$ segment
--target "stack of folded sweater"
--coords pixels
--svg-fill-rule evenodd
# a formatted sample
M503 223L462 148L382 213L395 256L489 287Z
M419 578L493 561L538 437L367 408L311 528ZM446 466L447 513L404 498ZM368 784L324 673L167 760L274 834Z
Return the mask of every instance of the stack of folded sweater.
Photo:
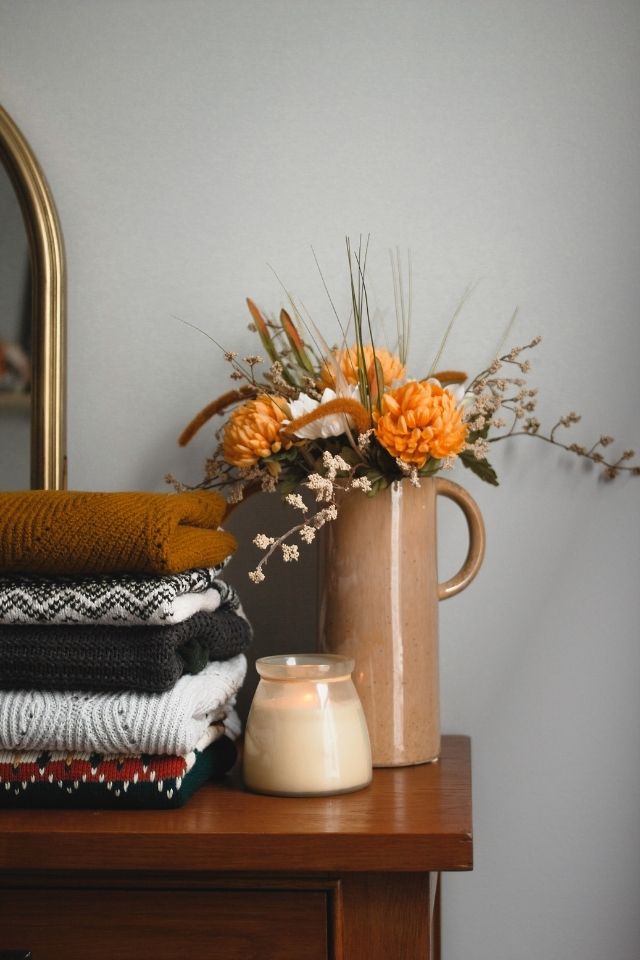
M205 492L170 494L26 491L0 494L0 805L33 806L180 806L204 780L225 773L235 762L239 722L232 706L247 671L244 653L252 638L236 592L219 576L236 543L220 526L226 503L215 494Z

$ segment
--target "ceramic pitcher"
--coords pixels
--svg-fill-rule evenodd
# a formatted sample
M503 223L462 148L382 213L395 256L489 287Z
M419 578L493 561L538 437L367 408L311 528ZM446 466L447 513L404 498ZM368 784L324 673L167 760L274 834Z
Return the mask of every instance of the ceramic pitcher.
M359 492L347 493L339 507L338 518L324 527L321 564L319 646L322 651L352 657L355 661L353 679L364 708L371 741L374 766L402 766L437 760L440 750L438 624L438 602L463 590L474 578L483 560L485 543L484 524L476 502L464 488L445 478L422 478L418 488L405 479L370 498ZM445 496L461 507L468 525L469 545L466 559L455 577L439 584L437 570L436 497Z

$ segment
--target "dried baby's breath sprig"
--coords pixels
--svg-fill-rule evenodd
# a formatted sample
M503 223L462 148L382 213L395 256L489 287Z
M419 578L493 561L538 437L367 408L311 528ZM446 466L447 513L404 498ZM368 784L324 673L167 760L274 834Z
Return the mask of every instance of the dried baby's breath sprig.
M476 460L486 460L490 449L488 441L481 436L472 442L466 444L465 449L472 453Z
M371 446L374 431L371 427L358 435L357 442L357 450L364 456L366 456Z
M395 458L395 463L399 470L402 475L408 477L411 473L411 465L404 461L399 458Z
M316 382L314 379L309 376L303 376L301 380L301 388L308 396L315 400L320 401L322 397L322 392L317 389Z
M322 460L326 473L327 478L332 481L335 480L339 473L351 473L351 466L338 454L334 455L326 449L323 453Z
M264 374L264 378L277 393L287 399L292 399L297 397L299 393L298 389L285 380L283 373L283 364L279 361L275 361L271 366L268 372Z
M285 501L291 506L300 511L304 513L308 513L308 507L304 502L300 494L289 493L285 497Z
M316 502L331 502L334 498L335 494L334 489L334 485L330 479L317 473L312 473L307 477L306 485L315 495Z
M285 562L299 559L299 547L289 542L297 534L305 544L310 544L316 539L317 531L327 523L336 519L338 515L336 499L339 492L343 493L351 490L369 494L372 489L371 481L365 476L355 477L355 468L349 466L343 458L325 451L323 458L323 465L329 472L337 474L331 479L318 473L311 473L302 485L315 494L316 503L325 505L319 507L314 514L308 515L308 508L299 494L289 494L284 499L292 508L303 513L304 518L276 539L263 533L257 535L254 539L254 544L266 552L254 570L249 573L250 579L255 583L262 582L265 577L263 569L273 554L279 549ZM338 471L346 472L348 476L337 476Z
M321 521L320 526L327 522L337 519L338 513L337 507L335 503L334 503L323 509L317 516L316 519L320 518Z
M582 417L573 411L568 414L560 417L552 429L551 434L552 439L557 430L561 427L567 428L580 421Z
M638 468L627 463L635 454L631 451L624 451L632 456L622 456L616 460L606 460L600 449L613 442L613 438L605 434L590 448L576 443L563 443L558 436L558 430L572 427L580 421L580 415L573 411L559 418L547 435L542 431L540 421L532 414L536 410L538 389L529 387L524 377L495 376L507 365L515 365L521 373L527 375L531 368L530 360L522 358L523 352L534 348L542 341L538 335L525 345L513 347L505 354L498 357L471 382L464 400L468 406L467 421L472 435L477 434L467 448L473 457L461 456L464 465L474 470L474 461L486 460L489 444L512 437L525 435L538 438L601 466L607 478L613 479L624 469L638 476ZM508 429L504 419L495 416L501 408L510 415L511 423ZM505 430L497 435L489 436L489 430ZM480 473L484 479L490 479L489 475Z
M395 463L401 475L409 479L411 484L416 487L420 486L419 476L417 468L414 464L407 463L398 457L399 458L395 458Z
M262 362L261 358L258 358L254 355L243 358L244 363L248 363L248 368L244 366L237 358L239 354L235 351L224 350L223 353L224 360L231 365L232 369L230 375L231 379L238 380L244 380L248 383L255 386L256 382L253 369L257 362Z
M164 477L164 481L168 484L172 486L177 492L183 492L189 488L182 482L175 478L174 474L168 473Z
M236 505L244 500L244 491L245 485L243 481L238 481L230 486L227 496L228 503L232 505Z
M558 418L548 435L541 432L540 423L536 418L530 418L526 420L521 431L517 431L512 428L509 432L501 436L489 438L487 443L496 442L507 437L523 435L535 437L548 443L559 447L575 455L586 459L601 467L606 479L614 479L624 470L635 476L640 475L640 467L627 463L636 456L634 450L628 449L624 451L617 460L607 460L599 448L605 448L615 442L612 436L604 434L590 447L574 442L564 443L557 438L558 430L570 428L581 421L581 415L572 411Z
M360 490L363 492L368 493L372 491L372 486L371 482L369 478L365 476L355 478L351 480L351 489Z
M274 542L274 538L268 536L262 533L260 533L254 538L253 543L260 549L264 550L269 548Z
M261 481L261 488L262 492L269 493L274 493L277 489L277 478L273 475L267 472L268 473L263 474Z
M284 562L296 561L299 560L299 547L295 544L282 543L281 548Z

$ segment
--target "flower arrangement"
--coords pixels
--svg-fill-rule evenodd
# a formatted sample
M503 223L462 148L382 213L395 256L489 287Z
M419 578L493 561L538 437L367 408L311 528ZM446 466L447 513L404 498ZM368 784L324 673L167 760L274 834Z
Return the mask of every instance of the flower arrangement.
M640 467L631 463L636 454L630 449L613 459L604 454L614 438L604 434L588 447L560 439L560 432L581 420L574 411L560 418L547 434L535 416L537 390L527 384L530 362L526 355L539 344L541 337L502 353L473 379L460 371L438 369L439 360L456 316L451 319L434 360L418 379L407 378L407 356L411 317L411 267L408 287L405 291L400 260L391 258L398 338L392 351L375 344L365 279L367 247L354 250L347 239L352 314L344 325L328 296L341 331L341 344L330 348L311 320L305 317L292 296L287 295L290 310L281 309L278 317L268 316L247 298L252 330L259 335L269 367L259 375L264 359L255 354L239 358L236 352L223 351L237 387L224 393L202 410L183 431L178 442L184 446L203 425L219 414L227 417L216 433L217 445L207 464L201 488L222 488L233 505L256 491L278 492L298 514L298 522L278 538L260 532L253 542L264 554L249 576L256 584L265 579L264 566L277 550L286 562L299 558L298 541L311 544L320 528L338 516L340 496L352 490L370 496L402 478L419 487L421 479L450 469L458 462L490 484L499 484L488 457L492 443L516 436L536 437L600 466L609 480L625 470L640 476ZM170 475L167 480L180 490L186 487Z

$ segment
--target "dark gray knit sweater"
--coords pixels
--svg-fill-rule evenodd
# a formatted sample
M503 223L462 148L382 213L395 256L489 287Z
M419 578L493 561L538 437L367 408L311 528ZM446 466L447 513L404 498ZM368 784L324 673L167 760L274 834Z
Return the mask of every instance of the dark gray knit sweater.
M197 613L182 622L166 626L120 626L77 624L32 625L28 624L0 625L0 689L86 690L113 690L126 689L149 692L159 692L169 689L183 673L198 673L209 661L228 659L244 651L252 639L251 627L241 610L223 603L216 611Z

